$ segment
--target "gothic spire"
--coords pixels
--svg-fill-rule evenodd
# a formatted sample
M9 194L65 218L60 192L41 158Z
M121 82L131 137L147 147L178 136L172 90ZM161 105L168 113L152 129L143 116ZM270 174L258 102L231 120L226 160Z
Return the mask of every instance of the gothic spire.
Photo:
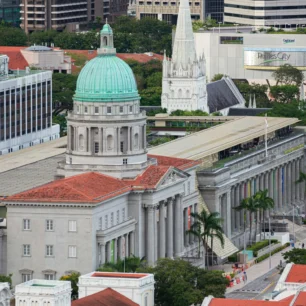
M194 36L192 26L190 10L189 4L189 0L180 0L180 5L179 9L177 25L175 35L175 39L173 49L172 61L177 68L181 66L184 70L188 67L188 63L191 62L191 63L197 60L195 48Z

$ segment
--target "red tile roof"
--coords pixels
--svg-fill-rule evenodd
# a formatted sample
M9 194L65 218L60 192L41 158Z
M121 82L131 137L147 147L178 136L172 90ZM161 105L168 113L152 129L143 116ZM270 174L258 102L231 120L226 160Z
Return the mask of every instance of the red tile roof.
M163 166L172 166L177 168L181 170L185 170L187 169L195 166L201 164L201 162L187 159L178 158L163 156L158 155L154 155L148 154L148 157L157 159L157 161L158 165Z
M242 300L217 298L213 298L209 304L209 306L260 306L289 306L291 301L293 300L293 296L287 298L280 301L273 301L253 300ZM295 304L291 306L303 306L306 304L302 304L300 305L295 303Z
M135 180L130 181L130 183L133 187L135 189L152 189L156 188L158 184L162 179L171 167L169 166L159 166L151 165L142 173L135 178Z
M96 272L92 274L91 277L96 277L113 278L128 278L139 279L148 276L148 274L134 273L125 273L107 272Z
M102 201L127 192L131 190L127 183L122 180L98 173L90 172L55 181L9 197L4 200L9 201L43 202L69 202L92 203L97 203Z
M306 283L306 265L302 265L294 264L291 268L286 279L286 282L301 283Z
M30 65L28 63L25 59L21 52L22 48L23 49L27 47L16 47L0 46L0 54L4 54L8 56L10 58L9 63L9 69L15 70L18 69L25 70L26 67Z
M140 305L136 303L118 292L110 288L108 288L104 290L88 296L74 301L72 301L72 306L126 306L138 306Z
M134 60L140 63L146 63L152 60L158 60L162 61L163 59L163 55L152 53L152 56L142 53L117 53L117 57L118 57L123 60ZM63 50L67 53L81 55L79 54L86 56L87 59L90 60L97 56L97 50Z

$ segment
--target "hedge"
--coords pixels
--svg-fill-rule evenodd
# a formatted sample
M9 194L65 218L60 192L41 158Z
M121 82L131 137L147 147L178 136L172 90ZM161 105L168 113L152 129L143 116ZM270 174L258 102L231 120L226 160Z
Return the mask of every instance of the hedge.
M291 245L289 244L291 243L286 243L286 244L272 251L271 254L272 255L281 251ZM270 256L269 252L268 254L265 254L257 258L256 261L258 263L266 259Z
M260 241L248 247L247 246L247 250L252 250L253 252L254 257L257 257L258 251L268 246L269 244L269 240L263 240L261 241ZM276 239L271 239L271 244L274 244L280 242Z

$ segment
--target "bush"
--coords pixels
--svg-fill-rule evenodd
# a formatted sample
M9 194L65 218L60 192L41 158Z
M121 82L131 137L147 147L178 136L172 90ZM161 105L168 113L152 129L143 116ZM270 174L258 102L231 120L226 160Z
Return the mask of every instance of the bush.
M271 252L271 255L273 255L281 251L286 248L290 245L290 243L286 243L286 244L276 249ZM256 262L258 263L266 259L270 256L269 252L268 254L263 255L257 258Z
M228 259L229 262L233 262L233 263L237 262L237 255L239 252L239 251L229 256Z
M269 244L269 240L265 239L267 240L263 240L256 243L252 245L247 247L247 250L251 250L253 251L253 255L256 257L257 257L258 251L268 246ZM271 244L274 244L280 242L276 239L271 239Z

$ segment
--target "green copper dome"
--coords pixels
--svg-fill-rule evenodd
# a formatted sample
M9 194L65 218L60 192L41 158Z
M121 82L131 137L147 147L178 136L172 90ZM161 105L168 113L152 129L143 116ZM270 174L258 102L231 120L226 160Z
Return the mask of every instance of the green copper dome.
M100 33L101 37L101 48L98 49L98 56L91 60L84 66L79 75L77 82L76 91L74 96L74 100L82 102L122 102L136 100L140 99L137 88L137 85L132 71L128 64L116 56L116 51L113 47L113 33L111 27L106 23Z

